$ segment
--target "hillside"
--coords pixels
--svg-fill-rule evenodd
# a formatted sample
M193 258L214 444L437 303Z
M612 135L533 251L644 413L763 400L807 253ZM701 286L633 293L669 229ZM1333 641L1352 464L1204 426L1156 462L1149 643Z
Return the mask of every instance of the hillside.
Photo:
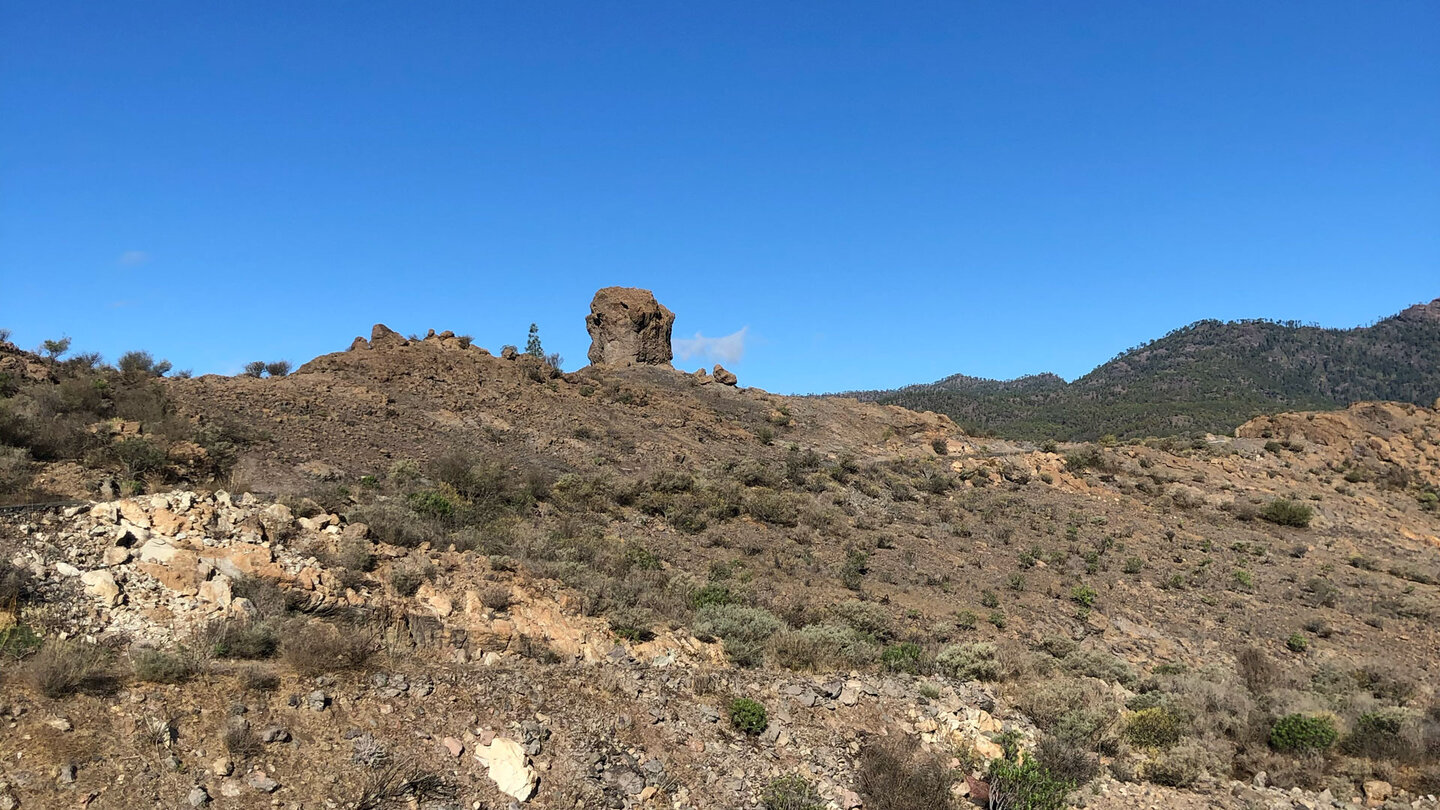
M846 396L946 414L969 431L1015 439L1093 440L1109 434L1122 438L1228 433L1248 418L1281 410L1334 408L1360 401L1383 400L1429 404L1440 396L1440 298L1368 326L1345 330L1261 321L1199 321L1122 354L1069 384L1049 373L1003 382L956 375L931 383L887 391L856 392Z
M628 290L622 306L591 311L594 366L564 374L531 355L496 356L446 331L408 340L383 327L284 376L177 379L50 360L0 346L0 370L13 375L0 406L11 500L79 498L83 503L0 512L1 806L17 807L686 808L925 810L979 806L1049 808L1435 807L1440 784L1440 511L1440 412L1410 403L1367 402L1324 413L1286 413L1254 419L1223 439L1060 445L1053 452L964 434L948 417L841 398L788 398L741 386L726 372L686 374L669 367L667 310Z

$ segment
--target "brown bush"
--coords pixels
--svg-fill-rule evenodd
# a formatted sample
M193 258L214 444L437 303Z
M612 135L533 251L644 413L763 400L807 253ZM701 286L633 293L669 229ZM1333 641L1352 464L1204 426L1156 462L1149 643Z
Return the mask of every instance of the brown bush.
M292 628L281 645L281 653L284 660L298 675L311 676L340 671L363 670L379 647L374 634L365 628L355 627L338 628L330 624L316 623L299 628Z
M47 642L24 666L24 679L35 689L49 698L63 698L77 693L106 694L114 691L118 686L118 680L112 669L113 654L111 650L94 644L72 639Z
M858 776L858 788L868 807L883 810L941 810L954 806L950 790L957 776L939 756L921 751L916 739L893 733L887 736L872 737L861 749Z

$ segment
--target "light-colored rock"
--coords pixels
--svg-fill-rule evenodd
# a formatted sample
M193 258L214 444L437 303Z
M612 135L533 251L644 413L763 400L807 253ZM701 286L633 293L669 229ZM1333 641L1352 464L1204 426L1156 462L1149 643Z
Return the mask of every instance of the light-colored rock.
M210 602L222 607L228 607L231 603L233 598L232 587L232 580L224 574L218 574L209 580L200 584L198 591L198 598L204 601Z
M521 802L526 801L533 795L537 780L536 772L528 765L524 747L517 741L503 737L496 737L487 745L477 747L474 755L476 760L488 767L488 775L500 791Z
M81 574L80 578L87 592L106 606L114 606L120 603L120 589L109 569L98 569Z
M738 377L732 372L726 369L718 363L713 366L713 378L715 382L728 386L736 386L738 383Z
M1371 780L1363 783L1363 791L1367 807L1378 807L1384 804L1390 797L1393 791L1392 784L1379 780Z

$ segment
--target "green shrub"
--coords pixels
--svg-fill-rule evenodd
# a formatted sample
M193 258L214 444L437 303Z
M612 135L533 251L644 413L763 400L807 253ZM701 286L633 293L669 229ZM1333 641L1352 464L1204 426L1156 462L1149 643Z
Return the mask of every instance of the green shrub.
M958 680L1000 681L1002 677L1002 669L997 657L998 653L996 646L989 642L973 642L965 644L947 645L936 655L935 670Z
M881 655L882 662L889 671L913 674L918 674L920 667L922 649L919 644L911 642L905 642L888 646Z
M1133 745L1144 748L1159 749L1166 749L1179 742L1185 731L1185 725L1182 718L1165 707L1156 706L1139 710L1126 718L1123 732L1125 739Z
M746 698L737 698L730 703L729 710L729 717L732 727L744 734L756 736L764 732L768 725L766 709L762 704L754 700Z
M1088 608L1093 606L1098 595L1095 589L1088 585L1082 584L1073 588L1070 594L1071 600L1084 607Z
M1308 527L1314 515L1313 509L1306 504L1286 499L1275 499L1268 503L1259 515L1264 519L1278 525L1301 527Z
M1334 721L1329 716L1313 716L1296 713L1283 717L1272 726L1269 736L1270 746L1281 751L1322 751L1331 747L1336 741L1338 734Z
M698 609L713 605L721 605L728 604L738 601L736 596L728 586L722 583L709 582L694 591L690 599L692 607Z
M1022 764L1009 757L991 760L988 776L990 789L990 807L1008 810L1063 810L1067 805L1067 799L1075 784L1054 775L1034 757L1027 757Z
M860 590L863 583L863 579L868 570L868 553L858 549L849 549L847 553L846 560L842 567L840 575L841 582L845 587L856 591Z
M1404 736L1405 716L1397 710L1366 712L1357 719L1351 731L1341 742L1341 749L1348 755L1373 759L1403 760L1414 756L1416 746Z
M797 774L779 777L770 782L762 794L761 802L764 810L825 810L825 802L819 795L809 781Z
M1309 641L1307 637L1301 633L1297 632L1291 634L1285 641L1287 648L1293 652L1302 653L1308 649Z

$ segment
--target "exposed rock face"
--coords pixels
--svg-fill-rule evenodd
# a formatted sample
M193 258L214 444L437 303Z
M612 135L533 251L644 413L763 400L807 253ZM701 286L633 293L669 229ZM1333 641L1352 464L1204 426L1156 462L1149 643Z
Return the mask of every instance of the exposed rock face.
M1440 321L1440 297L1427 304L1416 304L1404 310L1395 317L1399 320L1413 322Z
M617 366L648 365L669 365L672 359L671 336L675 315L657 301L650 291L634 288L608 287L600 290L594 296L585 324L593 342L587 356L591 363Z
M398 333L381 324L375 324L372 329L372 336L370 342L371 348L388 348L408 345L408 340Z
M739 383L736 375L719 364L713 366L713 377L714 381L728 386L735 386Z

